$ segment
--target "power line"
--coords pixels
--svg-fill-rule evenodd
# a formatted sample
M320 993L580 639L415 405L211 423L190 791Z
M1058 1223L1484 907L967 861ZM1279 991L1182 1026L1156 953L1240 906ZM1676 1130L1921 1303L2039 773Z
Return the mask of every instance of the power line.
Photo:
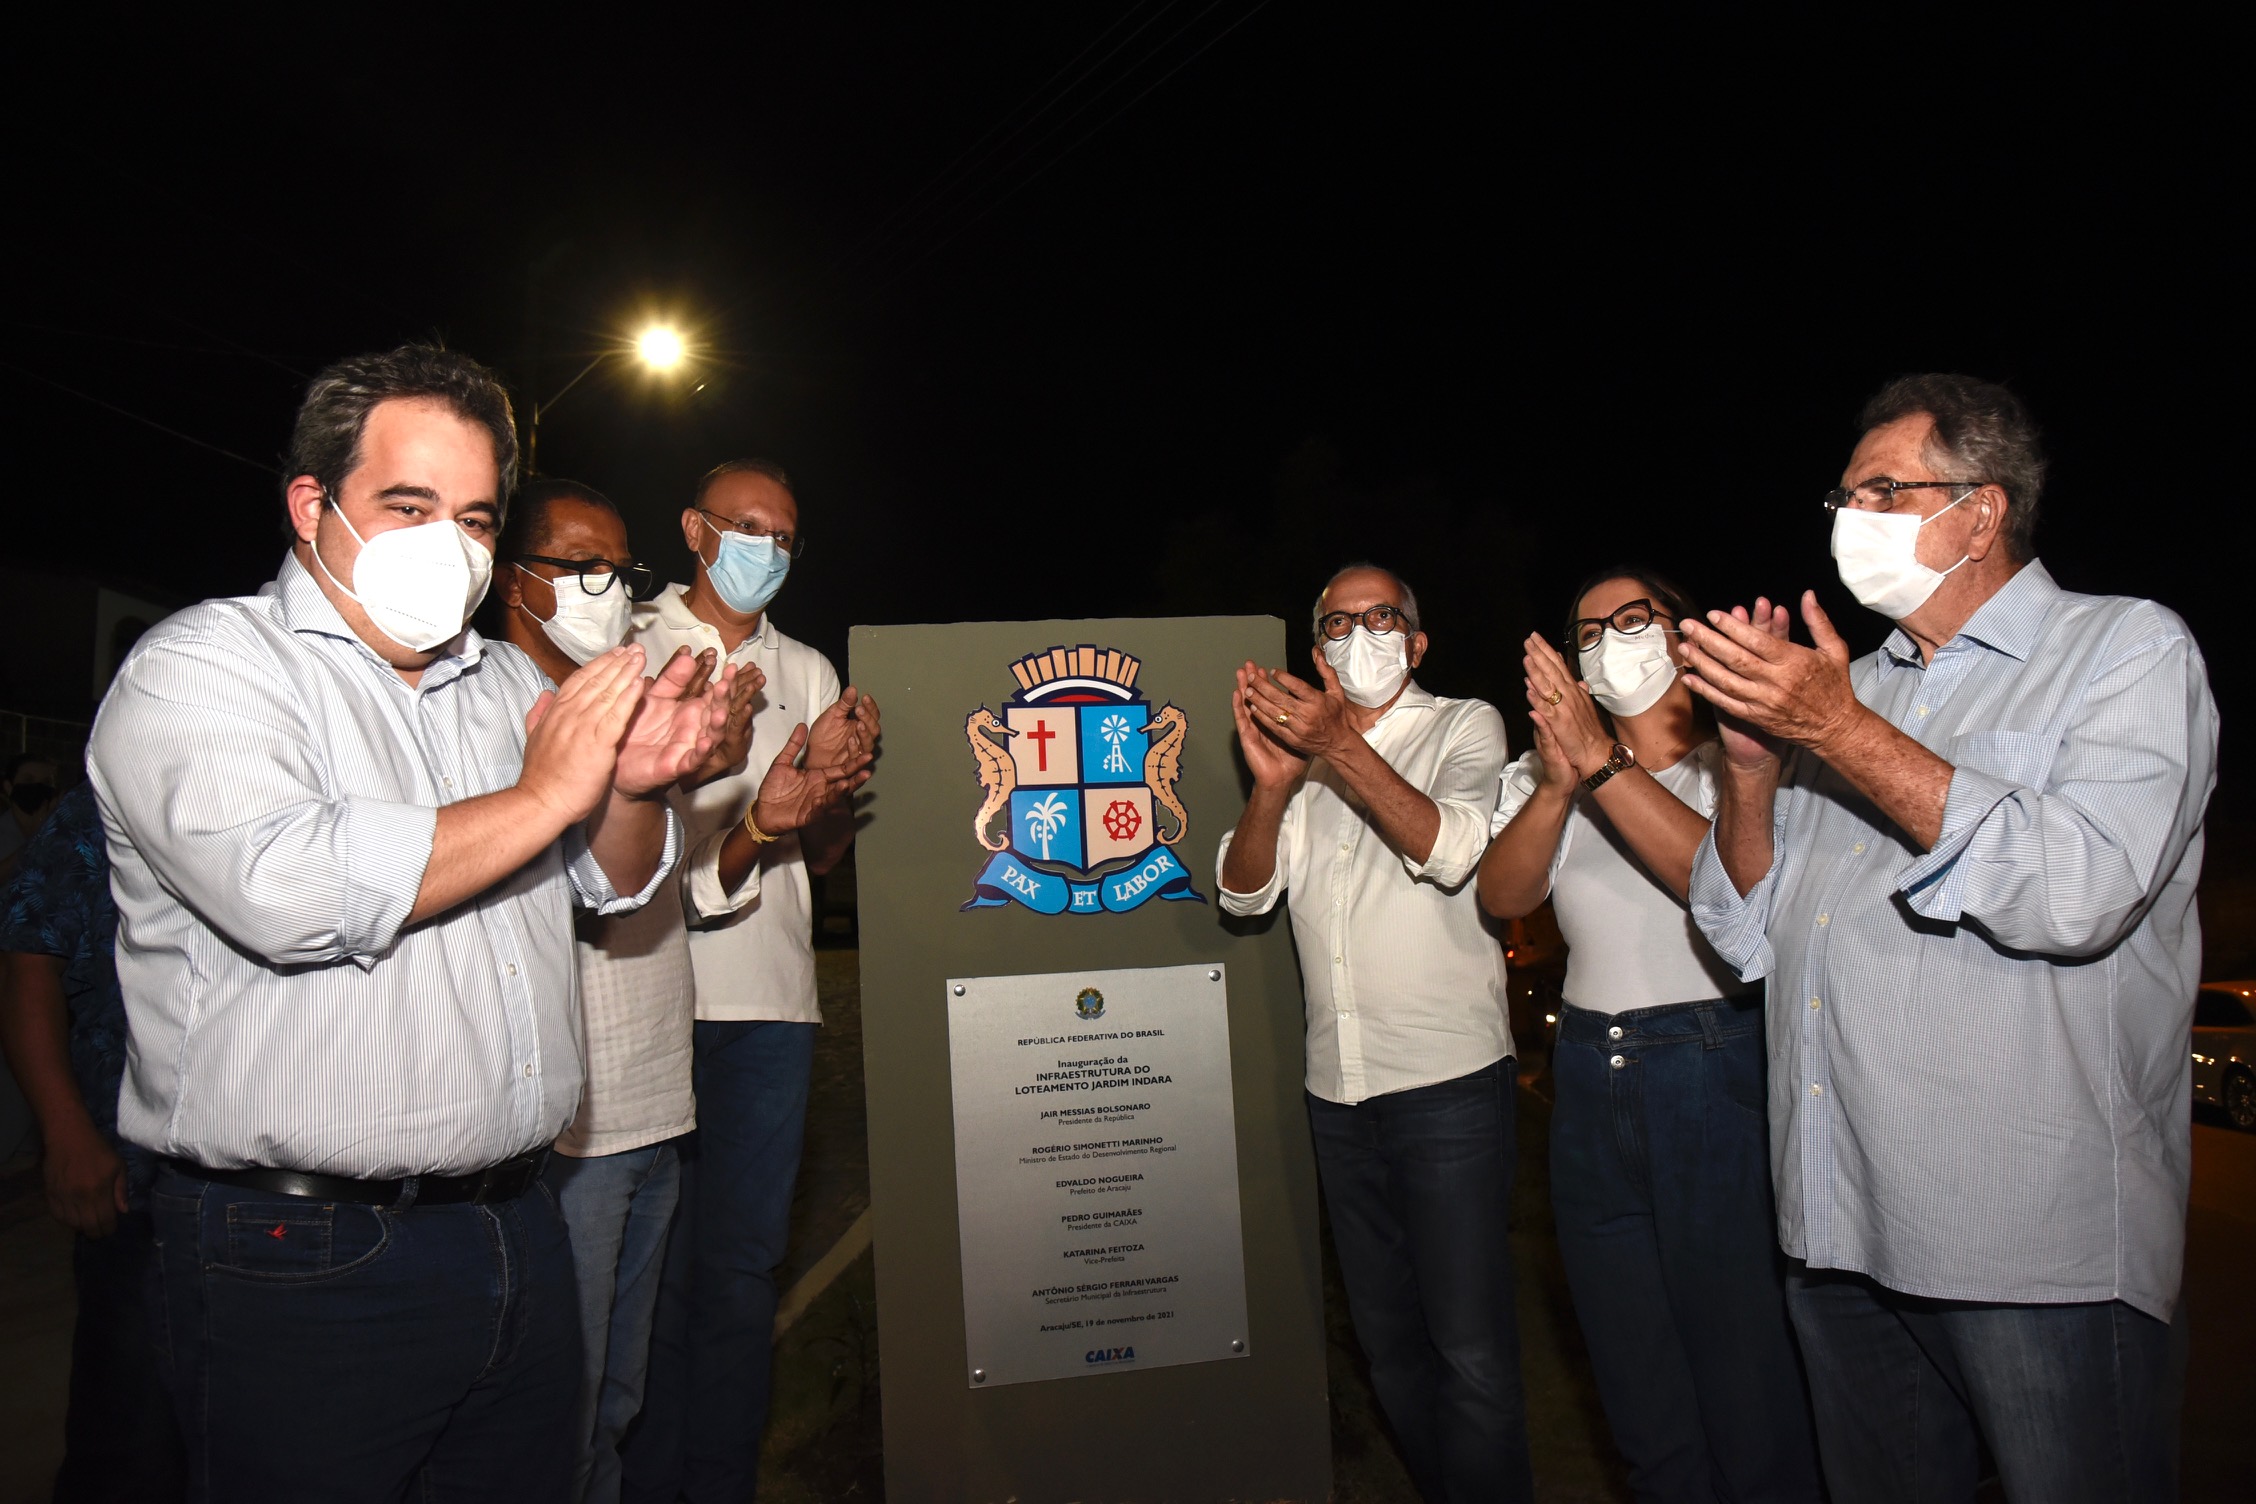
M1069 156L1262 10L1269 0L1256 0L1255 4L1122 105L936 241L902 263L880 285L881 290L893 286L917 266L982 221ZM1217 8L1223 0L1215 0L1152 50L1088 102L1068 116L1005 167L1004 172L1024 161L1075 119Z
M280 473L278 467L261 463L219 446L197 438L125 408L78 390L37 372L31 371L6 361L0 361L0 369L5 369L199 448L207 450L245 465L271 478Z
M1137 0L1134 4L1046 79L946 166L876 225L856 247L854 254L859 255L876 248L890 238L885 233L894 222L911 211L999 132L1122 25L1142 9L1150 0ZM1014 135L1044 111L1038 112L1010 133ZM1122 41L1123 46L1145 28L1140 27ZM1173 0L1165 0L1161 7L1161 15L1172 5ZM1118 51L1117 47L1095 66L1100 66ZM1074 86L1070 85L1057 96L1061 100ZM1053 107L1059 100L1052 100L1043 110Z
M1014 127L1011 122L1042 98L1066 74L1143 9L1148 0L1140 0L1051 75L890 216L859 247L860 255L875 252L891 241L914 231L913 223L891 233L883 233L886 227L910 212L968 162L974 166L992 156L1058 106L1171 9L1176 0L1164 0L1158 9ZM1131 74L1154 54L1148 53L1127 67ZM942 220L953 210L943 207L936 211ZM965 194L977 189L963 188ZM1099 95L1112 86L1108 83Z

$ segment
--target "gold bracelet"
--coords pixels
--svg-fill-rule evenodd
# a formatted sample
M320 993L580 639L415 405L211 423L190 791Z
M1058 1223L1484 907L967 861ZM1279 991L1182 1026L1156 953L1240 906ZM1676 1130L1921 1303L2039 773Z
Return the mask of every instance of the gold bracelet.
M778 836L766 833L758 826L753 817L756 807L756 800L754 805L748 808L747 813L742 822L746 834L758 844L768 844L778 840Z

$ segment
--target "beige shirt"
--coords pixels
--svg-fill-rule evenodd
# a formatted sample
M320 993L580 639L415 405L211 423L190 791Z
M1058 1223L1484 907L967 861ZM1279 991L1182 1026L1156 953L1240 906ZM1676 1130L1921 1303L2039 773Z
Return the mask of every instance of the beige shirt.
M762 779L798 724L809 723L840 697L840 681L824 655L782 634L766 615L759 630L727 657L735 664L757 664L767 683L755 706L751 747L745 762L736 771L675 800L689 844L682 889L696 989L695 1017L710 1021L773 1020L820 1023L814 972L810 879L797 835L791 833L764 848L743 889L729 894L719 887L718 860L721 843L749 809ZM633 639L645 645L651 664L661 666L677 647L721 649L719 631L697 618L686 603L687 586L675 585L635 610Z
M582 917L575 946L580 982L586 1075L577 1115L554 1146L558 1152L580 1158L620 1153L683 1134L695 1126L691 1060L695 989L677 877L670 877L644 909L612 919Z
M1503 719L1487 702L1437 698L1412 683L1365 737L1391 768L1436 803L1441 824L1428 859L1418 863L1389 847L1334 769L1319 758L1286 807L1271 879L1253 894L1220 889L1220 907L1239 915L1267 912L1286 893L1308 1008L1306 1090L1328 1101L1349 1104L1470 1074L1514 1052L1507 1016L1503 947L1483 924L1471 878L1486 847L1506 751ZM1216 869L1225 861L1234 830L1223 837Z

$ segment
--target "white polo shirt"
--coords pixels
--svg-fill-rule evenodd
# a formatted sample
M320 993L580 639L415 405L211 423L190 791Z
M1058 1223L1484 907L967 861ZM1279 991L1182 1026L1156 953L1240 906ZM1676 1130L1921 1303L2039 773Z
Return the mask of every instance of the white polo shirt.
M696 987L695 1016L704 1021L772 1020L820 1023L814 972L810 881L798 836L790 833L764 848L743 889L731 895L720 890L717 867L720 844L751 807L761 781L797 725L810 722L839 698L841 685L834 668L821 653L780 633L771 616L726 659L738 665L755 664L767 680L756 706L748 758L734 772L675 799L690 847L682 887ZM722 650L721 634L690 611L686 585L671 585L654 600L635 608L632 639L645 645L652 666L660 666L679 647Z

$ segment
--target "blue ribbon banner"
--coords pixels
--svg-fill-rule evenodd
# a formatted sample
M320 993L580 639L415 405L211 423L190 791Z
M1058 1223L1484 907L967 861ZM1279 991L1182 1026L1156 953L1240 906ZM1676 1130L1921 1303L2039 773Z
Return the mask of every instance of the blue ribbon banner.
M973 898L961 907L965 910L1001 906L1013 900L1042 914L1128 912L1155 898L1171 901L1206 901L1192 886L1192 878L1167 847L1153 847L1138 865L1095 880L1079 881L1031 870L1008 851L992 857L978 877Z

